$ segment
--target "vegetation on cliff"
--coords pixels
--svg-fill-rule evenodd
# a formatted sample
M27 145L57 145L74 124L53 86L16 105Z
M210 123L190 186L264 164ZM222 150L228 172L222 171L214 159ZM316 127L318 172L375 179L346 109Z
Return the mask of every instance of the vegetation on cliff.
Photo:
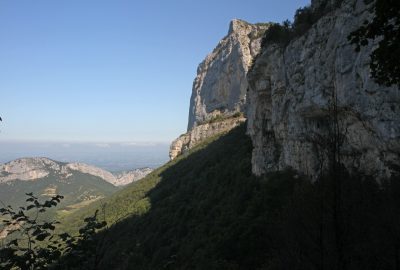
M262 48L270 44L278 44L279 46L286 47L290 41L302 35L308 31L314 23L318 21L321 17L339 7L344 0L334 0L336 1L323 0L318 6L314 8L310 5L297 9L295 13L293 22L287 20L282 23L273 23L266 31L263 37L262 42Z
M374 40L378 40L379 47L375 48L371 55L371 64L370 62L371 74L377 83L388 86L395 85L400 86L400 3L396 0L376 0L370 9L374 19L365 21L363 25L355 31L348 37L351 42L356 45L356 52L360 51L360 48L366 46ZM370 0L366 0L363 2L371 2Z

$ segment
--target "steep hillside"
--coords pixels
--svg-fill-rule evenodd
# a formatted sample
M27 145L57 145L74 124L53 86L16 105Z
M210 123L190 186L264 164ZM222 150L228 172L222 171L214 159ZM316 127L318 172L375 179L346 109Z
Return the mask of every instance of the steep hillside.
M170 162L143 179L114 194L104 202L100 218L105 217L108 222L118 222L98 236L100 242L95 255L97 259L96 269L195 269L202 270L241 269L245 270L268 269L344 269L337 266L333 212L334 206L332 187L329 181L314 184L291 171L281 172L255 178L251 173L251 141L245 134L243 125L226 134L209 139L193 149L189 153ZM398 196L400 189L397 181L379 188L371 179L345 177L343 209L342 223L346 225L346 237L341 240L344 244L345 260L349 269L393 269L396 259L395 253L386 252L397 245L393 233L399 232L397 224L392 218L400 210ZM74 222L65 224L68 228L78 225L84 216L92 215L96 208L88 208L74 214Z
M0 200L6 205L18 206L25 205L26 193L32 193L42 198L49 198L57 194L65 196L62 202L57 209L57 214L63 216L75 211L97 200L107 197L119 189L117 186L124 185L142 178L153 170L148 168L138 169L114 174L94 166L81 163L64 163L45 158L22 158L0 165ZM51 213L48 215L53 217L55 213Z
M104 200L96 202L80 210L69 216L62 222L66 229L71 229L75 231L83 225L83 220L84 218L93 214L97 210L105 211L105 218L108 224L113 224L130 216L136 215L140 215L147 212L151 206L146 193L151 190L161 181L163 173L171 167L184 160L190 155L202 150L221 136L227 134L223 132L217 135L209 137L185 154L177 158L152 172L144 178L128 185L121 190ZM190 170L190 168L186 168L185 170Z
M43 199L48 198L57 194L63 195L64 199L55 212L49 213L49 216L54 217L55 214L66 215L95 201L107 197L119 189L102 178L94 175L75 170L69 170L61 169L66 164L43 158L31 158L29 159L21 159L2 165L0 185L0 199L5 205L20 206L25 205L26 193L31 192Z

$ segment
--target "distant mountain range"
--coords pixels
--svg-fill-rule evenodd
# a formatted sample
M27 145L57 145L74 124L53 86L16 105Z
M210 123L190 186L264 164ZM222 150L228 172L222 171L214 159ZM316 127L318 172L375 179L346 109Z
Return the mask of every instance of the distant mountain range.
M67 179L72 176L75 171L98 177L115 186L122 186L138 180L142 178L152 171L149 167L115 173L113 173L97 167L83 163L67 163L55 161L44 157L39 157L37 158L22 158L0 165L0 184L16 180L27 181L31 181L41 179L52 174L58 175L60 179Z
M93 202L108 196L120 189L119 187L129 184L142 178L153 170L149 168L144 168L116 173L112 173L103 169L83 163L64 163L41 157L35 158L22 158L4 164L0 164L0 199L3 204L10 205L14 207L25 205L25 193L32 192L43 199L45 199L57 194L65 196L60 205L56 210L57 214L65 215Z

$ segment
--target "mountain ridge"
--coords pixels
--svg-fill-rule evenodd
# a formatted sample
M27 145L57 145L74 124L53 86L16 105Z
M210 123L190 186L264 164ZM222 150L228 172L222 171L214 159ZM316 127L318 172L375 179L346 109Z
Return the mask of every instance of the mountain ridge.
M147 167L126 171L113 173L98 167L84 163L74 162L69 163L56 161L45 157L30 157L28 158L20 158L0 165L0 184L16 180L31 181L43 178L51 174L52 173L57 175L62 179L66 179L71 176L71 171L77 171L98 177L116 186L122 186L138 180L142 178L153 170Z

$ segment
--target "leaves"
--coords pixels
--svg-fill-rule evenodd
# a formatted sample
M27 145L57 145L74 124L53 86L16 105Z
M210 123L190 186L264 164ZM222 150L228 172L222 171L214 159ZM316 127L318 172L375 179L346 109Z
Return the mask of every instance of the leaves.
M45 240L49 235L50 237L50 234L46 232L42 232L42 233L36 236L36 240L41 241Z
M53 244L39 245L36 241L44 243L54 236L52 234L56 227L57 221L47 222L49 221L39 221L39 215L45 212L47 208L55 207L64 196L56 195L47 200L42 203L33 193L26 193L27 197L27 207L19 207L16 213L11 206L0 208L0 213L5 217L2 221L4 227L7 231L7 235L15 234L16 238L8 242L0 250L0 267L6 269L20 268L21 269L45 269L59 259L62 254L61 249L65 245L61 243L59 251L54 245L59 245L59 240L53 240Z
M371 58L370 66L371 70L371 74L375 81L380 84L388 87L392 85L400 86L400 2L397 0L376 0L371 7L370 11L374 16L371 21L366 20L358 29L354 31L348 36L348 40L355 45L355 51L360 53L361 47L367 46L372 40L380 40L376 49L374 49L370 56ZM367 4L372 1L365 1Z
M276 23L272 23L266 31L262 40L262 48L269 44L275 44L282 48L286 47L290 41L306 33L311 27L314 23L318 21L321 17L330 12L338 7L342 4L343 0L338 0L328 1L326 0L321 2L318 8L312 8L312 6L307 6L297 9L295 13L293 23L288 20L284 21L282 24Z
M106 226L106 222L97 220L97 211L92 216L85 218L85 225L80 231L80 235L74 237L67 233L53 234L59 221L43 221L38 217L48 209L57 206L64 197L60 195L56 195L47 200L42 202L31 193L26 193L27 197L26 201L28 205L25 207L18 207L18 212L15 212L11 206L0 208L0 212L5 218L1 221L8 234L16 233L17 238L11 240L0 249L0 269L47 269L51 266L58 269L62 258L64 265L72 265L76 269L85 269L93 267L87 267L88 263L80 264L90 259L89 263L93 263L98 240L96 237L96 232Z

